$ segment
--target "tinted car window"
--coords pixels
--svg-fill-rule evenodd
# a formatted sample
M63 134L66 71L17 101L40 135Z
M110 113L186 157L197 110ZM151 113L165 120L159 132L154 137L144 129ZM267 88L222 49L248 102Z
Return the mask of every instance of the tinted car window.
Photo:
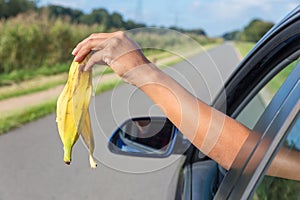
M261 200L259 199L265 200L270 199L274 200L278 199L283 200L295 199L300 199L300 181L291 180L275 177L265 176L262 181L255 193L253 197L254 200ZM288 148L290 150L287 156L289 156L290 152L295 151L299 151L300 153L300 118L298 113L298 116L296 120L293 124L291 128L289 129L288 134L284 142L282 147Z
M260 91L245 107L237 117L236 119L243 124L249 128L252 129L258 120L261 115L264 111L276 93L282 84L296 65L298 61L295 61L287 66L264 86Z

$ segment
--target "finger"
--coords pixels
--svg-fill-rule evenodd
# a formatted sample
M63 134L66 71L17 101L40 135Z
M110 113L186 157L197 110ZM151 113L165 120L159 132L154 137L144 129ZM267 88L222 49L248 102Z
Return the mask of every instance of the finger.
M104 42L107 39L99 38L95 39L91 38L90 39L85 42L85 43L81 45L80 49L78 50L74 59L77 62L81 62L92 50L97 51L103 49L105 45Z
M84 68L84 71L87 71L91 70L92 67L96 64L104 65L108 65L109 60L107 59L107 55L106 57L104 51L100 50L98 51L93 53L89 59L88 60Z
M72 54L73 55L77 55L77 54L82 47L82 45L83 47L85 43L90 39L91 39L91 36L90 36L86 38L76 45L77 46L73 49Z
M72 55L77 55L80 50L89 40L94 39L102 39L104 40L109 38L112 37L113 33L94 33L92 34L88 37L79 43L77 45L73 50L72 53Z

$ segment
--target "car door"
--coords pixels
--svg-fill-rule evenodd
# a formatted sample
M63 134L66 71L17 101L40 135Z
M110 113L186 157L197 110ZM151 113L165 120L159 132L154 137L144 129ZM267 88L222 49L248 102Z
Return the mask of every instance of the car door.
M222 181L222 175L223 170L214 163L214 161L205 159L200 152L195 153L195 157L192 163L186 165L183 171L184 179L191 184L190 188L186 183L184 190L185 194L182 199L212 199L216 191L218 192L214 199L227 199L232 192L233 191L245 191L240 188L246 182L244 179L250 176L245 176L242 182L237 183L239 177L240 178L244 168L253 153L252 150L258 145L258 141L262 140L262 136L265 136L265 131L271 126L271 122L278 127L282 126L274 119L287 119L286 115L290 113L292 109L299 110L299 107L292 105L296 105L295 101L299 101L299 97L300 93L298 84L300 72L300 65L297 60L288 65L264 86L244 108L236 118L247 126L253 131L248 143L243 147L247 150L242 150L233 167L226 176L226 178ZM261 145L266 152L266 142L274 140L274 133L278 133L272 129L270 129L273 136L271 137L267 135L265 141ZM282 114L278 115L281 111L283 105L291 106L290 111L286 111ZM299 136L295 135L290 139L289 143L293 142L296 143ZM297 183L288 183L294 185L288 188L290 189L298 186L299 182ZM256 166L251 168L251 170L256 169L258 163L254 164L253 163L248 166ZM277 86L277 84L281 85L282 82L284 82L279 92ZM266 153L261 150L256 155L263 155ZM290 77L286 80L282 80L287 77L287 73L290 73ZM220 189L216 189L221 180ZM282 139L280 140L276 139L279 143L282 144ZM255 158L254 161L259 160L263 158ZM290 123L294 120L290 119L287 123ZM240 199L235 197L231 199ZM266 94L267 90L271 90ZM250 174L247 170L246 174ZM291 102L290 97L293 97ZM277 149L281 146L279 145L276 149Z
M300 64L298 64L286 80L269 104L254 127L252 132L241 149L231 168L225 177L214 199L250 199L254 196L257 199L269 199L268 195L275 193L268 193L265 187L271 184L276 185L284 183L287 186L285 191L277 191L276 195L277 199L293 199L294 196L300 195L299 191L300 187L300 182L292 180L269 177L265 178L257 192L256 191L273 159L281 148L287 148L287 152L294 151L300 158L300 133L299 129L300 123L299 113L300 103Z
M265 89L267 89L268 85L273 83L273 78L279 77L282 80L279 85L285 80L281 76L286 77L286 73L290 72L294 69L300 54L300 6L275 26L266 35L255 47L237 68L226 83L225 87L213 102L212 106L232 117L238 120L245 125L252 129L262 116L268 116L267 119L272 119L272 116L276 116L276 109L270 109L269 102L274 102L275 98L273 95L266 95ZM234 168L230 169L225 178L222 180L223 176L226 172L212 160L209 159L198 150L192 146L186 152L186 160L180 173L176 195L176 199L211 199L215 197L215 199L227 199L235 191L237 181L242 180L243 171L254 152L255 147L259 146L259 140L264 133L262 127L260 134L253 134L255 145L252 145L252 149L248 155L243 155L241 159L237 159ZM115 141L110 141L118 148L117 153L123 152L124 148L119 148ZM273 114L264 114L268 109L273 110ZM257 184L260 180L257 180L251 188L255 188ZM281 94L276 100L280 102L280 96L285 97ZM268 127L268 123L259 122L262 124ZM260 177L265 172L262 170L260 176L255 177ZM284 89L284 92L290 92L290 90ZM234 140L234 131L231 136ZM249 183L247 180L242 183ZM252 195L252 191L248 194ZM268 150L264 149L265 153ZM236 176L229 176L231 174Z
M270 30L258 43L248 55L241 63L226 83L224 90L219 93L212 106L232 117L238 120L245 125L252 129L263 114L280 86L284 81L288 74L292 71L296 64L300 54L300 7L298 7ZM193 168L192 166L200 163L199 159L201 152L196 149L192 157L192 161L185 165L183 172L183 180L187 180L183 184L182 195L182 199L204 199L202 195L197 191L204 191L199 186L199 182L193 180L197 178L203 178L203 176L193 176L200 170L197 167ZM213 181L209 180L206 184L207 190L210 198L213 197L216 191L215 199L226 199L235 186L233 179L224 178L218 190L218 183L222 178L223 169L213 166L217 172L214 172L215 178ZM267 87L276 88L271 92L266 92L269 88ZM245 164L247 159L239 164ZM249 156L243 156L250 159ZM268 116L273 116L269 114Z

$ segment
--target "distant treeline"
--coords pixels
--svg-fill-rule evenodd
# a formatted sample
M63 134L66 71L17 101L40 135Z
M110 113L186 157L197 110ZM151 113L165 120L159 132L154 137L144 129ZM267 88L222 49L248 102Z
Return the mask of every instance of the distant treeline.
M113 28L120 28L131 29L135 28L144 27L146 24L136 23L134 21L130 20L125 21L122 16L122 15L116 12L110 13L105 9L101 8L95 9L90 13L86 14L79 10L56 5L50 5L42 7L37 7L37 1L23 0L0 0L0 18L9 19L7 18L13 17L19 14L19 13L23 13L32 10L38 12L44 12L46 9L50 18L64 17L68 17L72 23L78 23L90 25L97 24L101 24L105 30L109 30Z
M37 5L38 0L0 0L0 18L8 19L9 17L13 17L20 13L26 12L30 10L33 10L37 12L44 12L46 9L50 18L55 18L60 17L69 18L71 23L77 23L89 25L93 25L96 24L101 25L102 29L106 31L109 31L113 29L123 29L128 30L136 28L146 27L146 24L136 22L132 20L125 20L121 14L116 12L110 13L104 8L97 8L86 14L82 11L78 9L74 9L57 5L51 5L39 7ZM169 27L172 29L185 33L197 34L202 35L206 35L205 31L201 29L193 29L189 30L175 27Z
M3 18L5 18L6 19L10 17L15 16L20 13L25 12L29 10L37 10L37 6L36 1L24 0L0 0L0 19Z
M89 13L85 13L80 10L56 5L50 5L39 7L37 1L23 0L0 0L0 85L2 85L3 76L8 77L19 77L20 80L29 78L24 75L34 73L29 76L35 76L36 73L47 74L59 73L68 70L68 65L72 58L71 52L75 45L84 38L94 32L109 32L117 30L129 30L146 27L146 24L138 23L131 20L125 20L122 15L116 12L111 13L102 8L96 8ZM156 30L153 32L147 29L146 31L138 31L134 34L134 38L141 46L154 47L162 49L167 49L184 46L186 42L177 38L173 35L165 34L164 29L160 29L162 33ZM256 41L274 24L257 20L253 20L250 24L241 31L232 32L224 35L225 39L249 41ZM205 31L200 28L196 29L188 30L177 27L166 27L187 35L194 40L203 45L210 43L221 42L220 38L211 38L207 37Z
M224 34L223 37L226 40L234 40L252 42L256 42L269 30L274 26L274 24L270 22L266 22L262 20L258 19L254 19L242 30L241 31L239 30L234 31Z
M50 5L42 7L37 7L37 1L21 0L0 0L0 83L3 75L16 76L22 75L22 78L27 79L23 75L30 71L35 73L39 70L44 70L42 74L49 74L58 73L69 70L68 68L59 66L68 66L72 58L71 52L75 45L84 38L94 32L110 32L116 30L128 30L146 27L146 25L141 23L137 23L131 20L125 20L122 15L116 12L111 13L102 8L95 9L89 13L83 13L82 11L55 5ZM160 48L164 49L176 46L181 46L186 42L173 36L160 33L156 31L153 34L150 29L145 32L138 32L135 36L136 41L143 46ZM254 19L244 30L225 34L224 38L229 39L249 41L257 41L273 24ZM170 27L168 28L186 34L201 44L220 42L220 39L207 37L205 31L201 29L196 29L188 30L176 27Z
M37 1L21 0L0 0L0 83L3 75L19 76L25 74L29 71L37 72L39 70L44 70L43 74L59 73L64 70L68 70L67 67L60 67L61 65L68 66L66 64L70 62L72 58L71 52L75 45L84 38L94 32L110 32L116 30L128 30L136 28L146 27L146 24L137 23L131 20L125 20L120 14L115 12L111 13L102 8L96 9L86 14L79 10L55 5L50 5L43 7L37 7ZM137 35L142 43L151 41L151 46L161 46L161 48L174 45L178 45L179 41L171 37L160 37L156 34L143 33ZM172 28L178 31L183 32L190 35L200 43L215 42L204 36L205 32L200 29L190 30L185 30L177 28Z

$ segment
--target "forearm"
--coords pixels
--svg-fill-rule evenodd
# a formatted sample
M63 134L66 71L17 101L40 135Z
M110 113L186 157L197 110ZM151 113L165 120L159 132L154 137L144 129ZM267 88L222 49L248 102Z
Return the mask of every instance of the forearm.
M139 67L128 73L123 77L126 81L137 86L159 106L165 114L180 130L192 143L204 153L209 156L227 169L230 167L236 155L249 134L249 130L234 120L204 103L186 90L173 79L158 69L152 64L148 64L141 67Z
M292 150L288 148L284 147L282 147L272 162L267 172L267 175L273 176L290 179L295 180L299 180L300 182L300 175L299 171L300 167L300 152L298 151Z

